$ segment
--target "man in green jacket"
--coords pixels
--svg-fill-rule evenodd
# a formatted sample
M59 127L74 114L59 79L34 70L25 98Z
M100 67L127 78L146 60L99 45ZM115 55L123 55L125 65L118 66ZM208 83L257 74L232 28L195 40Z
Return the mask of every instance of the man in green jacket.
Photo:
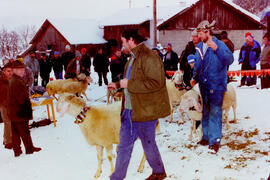
M124 31L121 38L123 47L130 52L131 56L130 60L126 63L124 75L125 78L118 83L111 83L108 85L108 89L124 88L124 96L122 102L120 141L118 148L115 170L110 179L113 180L121 180L125 178L134 143L138 137L141 139L142 145L148 162L153 170L152 174L146 180L161 180L166 177L166 173L164 167L155 139L155 129L158 118L162 118L168 116L170 113L169 99L166 84L165 74L163 64L159 56L143 44L144 39L140 34L139 30L135 29L131 29Z
M18 61L14 61L12 66L13 68L13 75L9 82L8 97L8 114L11 121L12 137L13 149L15 157L21 156L22 152L20 145L22 140L24 144L26 154L32 154L33 152L37 152L41 150L41 148L35 147L33 146L32 139L30 134L29 125L29 120L33 118L31 102L29 98L29 93L25 83L23 79L22 80L24 73L25 69L25 65Z

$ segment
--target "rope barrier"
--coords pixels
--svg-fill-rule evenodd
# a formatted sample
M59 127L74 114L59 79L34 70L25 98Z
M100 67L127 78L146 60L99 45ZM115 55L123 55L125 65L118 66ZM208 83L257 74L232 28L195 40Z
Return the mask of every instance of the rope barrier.
M250 77L256 76L263 77L267 75L267 74L270 75L270 69L264 69L260 70L242 70L228 71L228 76L230 77L239 76L237 77L242 76L240 77L247 76L252 76ZM169 76L173 76L175 72L176 71L166 71L166 72Z

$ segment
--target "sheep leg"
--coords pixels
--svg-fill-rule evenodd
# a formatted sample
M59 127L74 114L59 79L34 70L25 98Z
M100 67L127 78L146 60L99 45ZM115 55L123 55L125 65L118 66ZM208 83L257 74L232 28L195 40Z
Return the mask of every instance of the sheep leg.
M174 109L172 107L171 109L170 122L168 123L172 123L173 119L173 115Z
M139 167L137 171L138 172L142 173L143 171L146 159L145 152L141 160Z
M201 136L200 139L202 139L203 135L202 122L200 125Z
M58 98L54 95L56 94L51 95L58 101Z
M195 123L196 125L195 120L191 120L192 122L191 129L190 130L189 141L192 141L193 133L193 132L195 128Z
M103 146L97 145L96 146L97 154L98 164L98 168L94 176L94 178L99 178L102 172L102 168L103 156Z
M234 123L236 124L237 123L236 114L236 104L234 104L232 105L234 116Z
M224 112L224 120L226 124L226 128L228 131L229 127L228 114L229 109L225 109Z
M112 159L113 159L112 148L113 150L113 145L108 146L106 147L107 157L110 163L111 167L111 175L114 171L114 165Z

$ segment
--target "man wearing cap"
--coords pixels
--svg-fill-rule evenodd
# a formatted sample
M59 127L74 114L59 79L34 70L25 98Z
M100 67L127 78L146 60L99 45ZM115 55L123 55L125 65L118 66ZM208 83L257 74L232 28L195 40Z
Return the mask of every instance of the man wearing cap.
M177 71L178 69L178 56L172 49L172 44L170 43L168 43L166 55L165 53L164 58L164 67L165 71ZM167 74L166 72L166 76L168 79L171 78L171 77L167 75Z
M29 96L28 90L22 78L24 74L25 69L25 65L18 61L14 61L12 65L13 69L13 75L9 82L8 95L8 114L11 121L13 150L16 158L22 154L21 145L21 138L24 144L26 154L32 154L33 152L37 152L41 150L41 148L35 147L33 146L32 139L30 134L29 125L29 120L33 118L32 108L31 103Z
M28 89L31 90L31 88L33 85L34 79L32 71L27 65L25 68L25 72L23 78L24 82L25 82ZM19 62L24 63L24 59L20 56L17 56L17 59L15 60L21 61ZM29 93L30 95L30 90Z
M261 65L261 69L270 69L270 34L268 33L267 33L263 36L263 40L264 46L261 56L261 60L260 60ZM270 76L267 72L264 77L261 77L261 89L268 88L270 88Z
M34 80L34 84L32 85L37 86L38 86L38 77L40 70L40 66L38 60L36 59L36 55L34 51L31 51L30 54L30 58L25 62L26 66L28 66L31 70L33 74Z
M227 89L227 66L233 63L233 55L226 45L215 37L213 35L213 31L215 22L210 23L207 21L202 21L197 28L198 36L202 41L197 45L195 57L196 61L193 76L191 83L192 87L195 83L196 78L198 82L203 102L203 115L202 120L203 136L201 140L197 144L204 145L209 145L209 149L215 153L217 153L219 149L221 141L222 133L222 106L224 94Z
M63 63L64 65L62 57L60 57L60 55L58 51L55 51L54 53L54 57L52 59L52 65L54 72L55 78L58 79L63 79Z
M45 89L46 87L46 86L49 81L51 69L52 67L51 62L47 56L46 53L42 53L41 58L39 61L40 67L40 76L42 80L42 85Z
M63 53L61 57L64 65L64 68L65 72L66 72L68 64L75 58L75 54L71 51L71 49L70 45L66 45L65 48L65 52Z
M11 78L13 74L12 68L12 64L13 63L9 62L8 63L4 65L4 68L2 74L0 78L0 108L1 114L4 124L3 145L4 143L5 148L10 149L12 149L12 139L11 122L9 117L8 116L8 108L7 110L8 102L8 89L9 81Z
M87 76L91 75L90 74L91 61L90 57L87 53L87 52L86 48L82 48L81 51L81 55L82 55L81 59L82 65L82 73L83 73Z
M65 75L65 79L73 78L78 77L76 76L83 72L82 69L83 65L82 67L81 54L79 51L76 51L76 54L74 59L69 63L67 68L66 71Z
M190 86L190 82L192 75L192 71L187 59L190 54L194 54L193 55L196 53L196 49L195 48L200 41L200 38L199 40L197 30L193 30L191 34L192 38L192 41L188 42L184 50L181 54L180 61L179 59L180 65L180 70L185 73L184 74L183 79L187 89L190 89L191 85Z
M259 43L255 40L254 39L253 35L249 32L248 31L245 35L245 41L246 41L242 47L241 48L239 58L239 64L241 64L241 70L256 70L256 65L260 60L261 48ZM256 76L250 77L252 76L247 77L245 74L241 79L241 85L240 83L239 87L246 85L248 86L255 85L256 85Z

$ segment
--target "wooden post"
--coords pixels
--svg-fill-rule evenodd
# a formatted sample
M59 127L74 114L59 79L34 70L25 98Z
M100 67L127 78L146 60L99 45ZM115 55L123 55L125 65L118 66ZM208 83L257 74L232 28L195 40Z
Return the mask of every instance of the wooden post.
M153 27L154 25L153 30L154 31L153 34L154 38L153 36L154 40L153 45L155 48L157 44L157 19L156 12L157 14L156 9L156 0L153 0Z

